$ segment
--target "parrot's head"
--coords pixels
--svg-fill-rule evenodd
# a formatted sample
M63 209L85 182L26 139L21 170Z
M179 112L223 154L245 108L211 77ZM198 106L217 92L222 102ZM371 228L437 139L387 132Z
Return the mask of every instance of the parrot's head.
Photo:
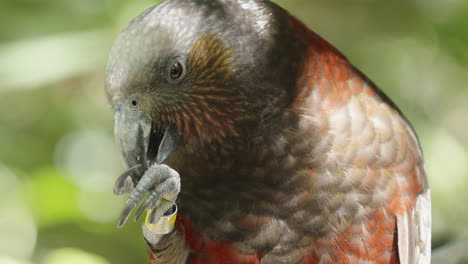
M270 2L257 0L169 0L157 6L147 10L134 19L119 35L112 49L106 73L106 88L108 97L115 111L115 135L128 167L141 164L161 163L181 146L198 142L214 142L237 137L251 137L258 128L272 124L292 100L292 92L282 87L294 87L299 68L290 62L297 53L288 39L290 33L280 21L284 16Z

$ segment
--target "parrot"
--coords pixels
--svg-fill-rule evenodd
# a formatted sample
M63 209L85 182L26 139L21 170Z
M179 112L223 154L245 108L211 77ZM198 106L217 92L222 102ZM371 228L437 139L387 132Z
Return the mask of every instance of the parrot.
M122 227L134 211L134 221L146 212L146 219L142 225L142 235L147 246L149 263L278 264L329 264L333 263L386 264L394 263L429 264L431 254L431 199L422 150L417 136L409 121L383 91L359 70L336 48L279 5L267 0L166 0L145 11L132 20L117 37L111 49L106 70L105 84L106 94L114 116L114 136L125 170L116 181L113 193L128 196L117 226Z

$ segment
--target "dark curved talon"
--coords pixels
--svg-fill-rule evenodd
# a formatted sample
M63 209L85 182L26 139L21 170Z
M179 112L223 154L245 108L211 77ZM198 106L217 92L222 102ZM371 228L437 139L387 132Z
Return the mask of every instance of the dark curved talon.
M124 189L125 180L135 171L143 165L140 164L138 164L130 168L120 175L116 182L115 183L113 192L117 195L121 194L123 187Z
M167 216L172 214L175 212L176 208L175 202L163 199L162 199L159 204L157 208L153 209L150 214L148 220L149 223L153 224L157 222L162 216Z
M152 210L149 216L149 220L148 218L149 223L153 224L156 223L156 214L159 213L158 210Z
M118 227L120 228L124 225L128 218L131 212L136 206L137 204L133 202L130 200L128 200L126 206L122 212L121 216L119 220Z
M140 207L135 215L134 220L135 222L139 218L144 211L151 209L154 205L153 199L149 199L151 198L149 196L148 198Z

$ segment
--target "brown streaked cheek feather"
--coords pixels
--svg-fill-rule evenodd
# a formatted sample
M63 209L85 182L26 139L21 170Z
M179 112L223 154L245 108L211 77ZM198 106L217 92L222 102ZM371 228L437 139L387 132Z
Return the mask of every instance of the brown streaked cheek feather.
M164 113L161 118L164 123L175 123L181 133L189 141L196 139L213 140L220 140L227 136L237 136L239 133L236 125L245 114L245 109L243 106L245 101L243 97L235 88L234 84L235 66L235 62L232 57L233 53L220 39L213 35L207 34L203 34L194 42L188 56L187 62L188 76L191 80L192 84L181 91L181 97L183 98L172 105L168 105L162 108Z

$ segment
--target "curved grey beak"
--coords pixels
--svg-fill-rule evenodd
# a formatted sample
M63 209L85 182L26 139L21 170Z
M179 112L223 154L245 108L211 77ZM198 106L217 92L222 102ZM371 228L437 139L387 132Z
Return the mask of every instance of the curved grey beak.
M134 182L138 182L139 179L147 169L147 164L146 155L148 148L151 131L152 122L148 115L142 112L132 111L123 106L119 106L116 111L114 117L114 134L116 142L121 154L122 161L128 170L138 166L137 168L133 170L130 176Z
M180 138L175 125L170 125L164 129L155 127L151 118L144 112L130 110L125 106L120 105L116 110L114 117L114 134L117 145L120 150L122 161L127 170L120 176L116 183L114 190L115 194L121 194L121 191L128 176L130 176L134 184L137 183L149 167L155 163L160 164L164 162L177 148L180 143Z

